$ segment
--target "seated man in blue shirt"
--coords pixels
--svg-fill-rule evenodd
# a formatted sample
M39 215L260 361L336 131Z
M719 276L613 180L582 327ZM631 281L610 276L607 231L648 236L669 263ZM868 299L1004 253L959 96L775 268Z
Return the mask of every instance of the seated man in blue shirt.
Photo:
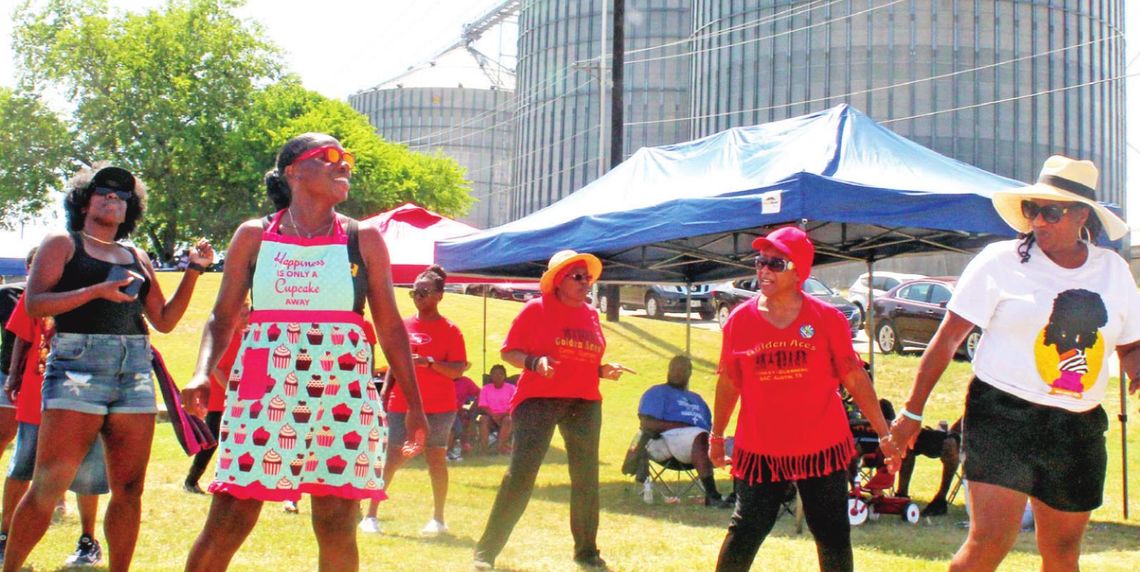
M702 397L688 389L692 368L691 361L683 355L679 355L670 360L666 383L650 387L641 398L638 410L641 430L648 434L657 436L647 442L646 451L654 460L663 461L673 458L682 463L693 465L701 481L706 494L705 505L726 508L733 506L732 501L722 498L716 488L713 468L708 455L708 435L711 425L711 411Z

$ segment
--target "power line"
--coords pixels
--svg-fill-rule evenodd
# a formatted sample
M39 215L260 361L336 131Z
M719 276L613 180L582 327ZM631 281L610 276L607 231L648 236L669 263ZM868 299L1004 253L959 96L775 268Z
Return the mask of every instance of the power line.
M1105 37L1055 49L956 71L932 76L838 94L780 104L737 110L667 119L651 120L627 123L627 126L658 124L707 119L750 113L823 102L830 100L842 99L924 83L946 79L965 74L978 72L1023 61L1051 55L1115 39L1120 36Z

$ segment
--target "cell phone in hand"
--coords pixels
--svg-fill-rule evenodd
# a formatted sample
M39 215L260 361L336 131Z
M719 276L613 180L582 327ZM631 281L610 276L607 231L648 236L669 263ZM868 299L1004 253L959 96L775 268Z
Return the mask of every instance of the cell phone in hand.
M131 296L137 296L144 280L140 275L122 266L114 265L106 278L107 281L119 281L129 277L133 280L127 285L119 289L124 293Z

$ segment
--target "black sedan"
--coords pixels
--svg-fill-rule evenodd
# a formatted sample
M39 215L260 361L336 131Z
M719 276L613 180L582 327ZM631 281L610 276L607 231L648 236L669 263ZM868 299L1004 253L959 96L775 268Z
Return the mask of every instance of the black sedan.
M722 328L733 308L741 302L756 296L757 286L757 279L753 277L734 281L713 290L713 297L715 301L718 322ZM805 292L839 309L847 320L853 337L861 326L861 314L856 306L837 294L818 279L811 277L806 280L803 286Z
M902 352L905 346L925 348L930 342L943 319L957 279L953 277L919 279L903 283L890 290L882 297L874 299L872 306L874 339L883 353ZM976 327L957 350L959 356L972 360L982 331Z

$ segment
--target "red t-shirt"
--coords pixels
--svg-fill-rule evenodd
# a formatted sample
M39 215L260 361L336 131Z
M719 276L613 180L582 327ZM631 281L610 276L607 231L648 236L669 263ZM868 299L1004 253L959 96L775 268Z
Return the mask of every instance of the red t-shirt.
M227 347L217 363L216 369L224 373L228 376L231 372L241 345L243 329L239 328L234 331ZM212 371L209 377L211 381L207 410L211 412L224 412L227 384L228 379L218 379Z
M403 321L408 334L412 353L424 357L433 357L436 361L457 362L467 362L464 339L461 332L455 324L445 318L433 320L421 320L414 314ZM415 368L417 382L425 413L438 413L456 411L456 393L454 381L427 364ZM406 399L399 385L395 385L389 399L387 411L405 413L408 409Z
M861 363L853 348L846 320L838 310L805 293L800 313L791 324L782 329L775 328L760 314L756 298L743 303L731 314L724 328L719 370L735 384L740 392L740 410L735 435L733 475L751 481L759 480L760 466L766 466L773 482L825 475L846 465L854 451L852 437L838 389L842 377Z
M518 388L512 401L512 409L529 398L575 398L600 401L598 369L605 351L606 344L596 311L587 304L576 307L566 306L553 295L545 295L528 301L515 319L501 347L502 351L521 350L530 355L553 358L554 376L548 379L532 371L524 370L518 380Z
M24 373L20 391L17 396L16 411L17 421L35 425L40 424L42 412L42 386L46 363L54 330L50 325L50 319L36 319L27 314L23 293L7 323L6 328L22 340L31 344L25 356Z

